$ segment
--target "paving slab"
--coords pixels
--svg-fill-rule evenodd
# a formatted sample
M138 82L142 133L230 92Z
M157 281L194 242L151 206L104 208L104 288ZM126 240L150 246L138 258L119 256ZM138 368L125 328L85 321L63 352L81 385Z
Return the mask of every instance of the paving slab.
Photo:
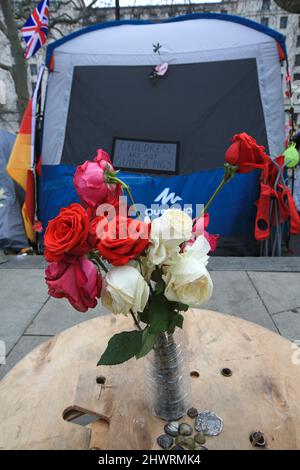
M282 257L225 257L211 256L209 262L209 267L210 271L238 271L279 272L300 272L300 256ZM0 264L0 270L5 269L45 269L47 263L43 256L32 256L6 255L4 264Z
M23 336L19 341L11 352L8 356L6 360L6 364L0 366L0 379L2 379L12 367L13 367L26 355L36 347L42 343L50 339L51 336L46 337L40 336Z
M226 272L226 274L219 272L212 272L211 275L214 285L214 289L212 297L209 302L202 306L203 308L207 308L221 312L231 314L252 322L256 323L273 331L278 332L271 317L268 313L246 272L237 272Z
M38 315L26 331L25 334L40 335L55 335L64 330L84 321L91 319L104 314L110 313L99 304L95 309L89 309L87 312L83 313L76 311L69 303L66 299L58 299L50 298Z
M273 315L273 319L281 335L284 336L292 341L296 341L300 345L300 309L294 309L292 310L278 313Z
M23 254L21 255L5 255L1 264L1 257L0 260L0 270L13 269L43 269L47 266L47 262L42 255L35 255L37 256Z
M47 290L41 270L30 269L26 271L26 276L23 270L9 270L1 271L0 276L0 339L6 342L7 351L9 352L47 300L48 296Z
M248 273L262 300L269 312L272 314L293 309L300 307L300 273L267 273L269 274L254 272L250 272Z

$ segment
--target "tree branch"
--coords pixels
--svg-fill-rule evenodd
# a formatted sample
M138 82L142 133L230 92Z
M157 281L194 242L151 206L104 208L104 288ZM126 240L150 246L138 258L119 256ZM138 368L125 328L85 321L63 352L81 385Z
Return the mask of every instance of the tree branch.
M55 25L60 24L72 25L77 24L80 20L85 18L84 16L80 17L72 18L68 16L70 15L61 15L61 16L56 18L49 22L49 28L53 28Z
M57 26L53 25L52 25L51 29L57 31L61 36L62 38L64 35L64 34Z
M2 31L6 36L8 32L6 25L5 27L5 25L1 20L0 23L0 31Z
M0 69L10 72L11 72L12 68L12 67L6 64L0 62Z

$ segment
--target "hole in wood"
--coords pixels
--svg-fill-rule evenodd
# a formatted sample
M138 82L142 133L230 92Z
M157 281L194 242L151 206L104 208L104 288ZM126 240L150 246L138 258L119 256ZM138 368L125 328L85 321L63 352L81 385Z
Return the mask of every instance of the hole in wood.
M76 408L68 407L63 413L63 419L67 421L68 421L85 426L95 421L100 418L97 415L93 414L86 413L83 411L79 410Z
M96 383L99 384L103 384L101 385L105 384L106 380L106 379L105 377L100 375L101 376L97 376L96 379Z
M228 377L232 376L232 372L231 369L227 368L223 368L222 370L221 368L221 374L226 377Z
M256 431L258 432L252 432L250 436L250 441L253 446L261 447L265 447L266 445L266 441L264 435L261 431Z
M199 372L197 371L191 371L190 374L191 377L194 378L199 378L200 376Z

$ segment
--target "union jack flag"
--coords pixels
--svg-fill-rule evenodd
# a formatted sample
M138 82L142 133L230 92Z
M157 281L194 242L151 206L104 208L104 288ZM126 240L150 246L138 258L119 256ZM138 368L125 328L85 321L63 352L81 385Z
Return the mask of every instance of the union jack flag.
M27 45L25 53L25 58L28 59L34 55L47 41L48 30L49 10L49 0L42 0L37 6L32 13L23 26L21 30L21 34L25 41Z

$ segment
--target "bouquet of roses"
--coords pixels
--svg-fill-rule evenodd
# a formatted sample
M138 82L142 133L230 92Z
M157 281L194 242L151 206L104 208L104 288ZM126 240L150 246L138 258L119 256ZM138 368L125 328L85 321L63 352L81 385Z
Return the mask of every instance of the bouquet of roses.
M216 245L216 236L209 236L205 230L208 222L208 215L201 214L198 220L193 220L181 209L169 209L150 223L128 216L129 212L122 196L124 188L128 193L132 203L131 209L135 208L129 187L119 178L106 152L98 150L95 159L77 167L74 178L74 184L81 203L74 203L60 211L59 215L49 222L44 238L45 256L49 264L46 270L46 280L50 295L57 298L66 298L76 310L84 312L89 308L95 308L100 297L103 306L115 314L131 315L135 326L133 330L119 333L112 337L98 364L107 365L119 364L133 357L139 358L146 355L153 347L158 336L165 333L172 334L177 327L182 328L184 318L182 313L190 307L197 307L210 299L213 287L211 278L207 270L208 253ZM224 177L217 190L206 206L206 210L218 192L237 172L247 172L264 164L265 155L262 148L247 134L241 134L233 138L233 143L227 152Z
M66 297L74 308L82 312L97 306L97 299L101 298L102 305L115 314L131 315L135 324L135 329L117 334L111 338L105 351L102 355L99 364L113 365L123 362L133 357L139 358L147 354L152 348L159 333L173 333L176 327L182 327L183 321L182 312L187 310L189 306L198 306L210 298L212 291L212 281L206 268L210 246L199 224L193 226L193 221L184 211L177 209L169 209L151 223L146 223L136 218L128 217L128 210L121 197L123 188L130 192L129 187L118 178L107 153L99 149L93 162L88 161L77 168L74 178L74 184L82 205L75 203L61 210L59 215L49 222L44 239L46 260L50 262L46 270L46 280L50 295L57 298Z

